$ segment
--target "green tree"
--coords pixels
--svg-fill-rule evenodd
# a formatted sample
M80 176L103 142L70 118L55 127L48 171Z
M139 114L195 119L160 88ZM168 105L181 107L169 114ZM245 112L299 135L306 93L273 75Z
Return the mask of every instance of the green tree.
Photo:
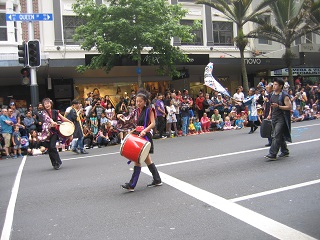
M295 56L291 50L291 46L294 41L304 35L311 32L316 32L319 27L319 23L315 25L319 12L319 0L317 4L310 0L297 1L295 0L280 0L270 5L275 21L270 23L264 22L260 22L261 24L258 28L248 34L248 37L262 38L268 40L275 41L285 46L285 52L282 57L284 61L288 68L289 74L289 82L292 87L294 85L292 73L292 61Z
M77 0L73 7L74 12L87 23L77 27L74 39L80 42L81 48L87 51L94 49L98 51L100 55L93 58L90 64L86 66L79 66L77 71L84 71L88 69L95 69L104 68L106 72L110 71L114 65L114 60L122 56L128 57L137 62L137 67L141 69L141 54L142 52L157 56L156 58L150 57L149 64L159 64L158 72L172 76L178 73L175 67L177 62L186 62L189 60L186 54L178 47L172 46L172 37L178 37L184 41L192 42L194 36L191 32L193 27L180 25L180 20L186 15L187 11L182 9L181 5L171 5L165 0L111 0L106 4L101 4L97 5L94 0ZM138 75L138 85L142 88L141 72L137 71ZM154 59L158 60L155 63Z
M237 35L234 40L240 52L241 60L241 68L244 88L244 92L247 93L249 89L247 73L244 56L244 51L248 43L248 40L244 33L243 28L246 23L251 22L259 22L258 16L265 13L269 11L268 7L270 3L274 2L274 0L265 0L256 6L253 7L253 0L232 0L228 1L224 0L213 0L215 1L207 0L199 0L195 3L200 4L204 4L209 6L217 10L223 14L221 17L223 17L237 24Z

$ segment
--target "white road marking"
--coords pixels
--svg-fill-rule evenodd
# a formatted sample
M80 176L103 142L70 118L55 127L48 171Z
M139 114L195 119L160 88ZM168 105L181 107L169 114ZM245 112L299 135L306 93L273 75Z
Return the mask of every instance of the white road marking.
M1 236L1 240L9 240L10 238L12 227L13 219L18 192L21 178L22 173L26 160L26 158L28 157L24 156L21 163L17 173L15 181L11 192L11 196L9 202L7 210L4 224Z
M185 163L200 161L201 161L209 159L224 157L229 156L241 154L244 154L269 149L269 147L262 147L264 148L259 148L234 152L222 154L208 156L206 157L201 157L187 160L183 160L179 161L166 163L162 164L158 164L157 167L160 167L174 165ZM292 145L296 145L320 141L320 138L309 140L297 142L288 144L289 146Z
M291 127L291 129L302 128L306 127L319 126L320 124L311 124L309 125L299 126L295 127ZM292 126L292 125L291 124L291 126Z
M220 210L250 225L274 237L279 239L290 240L294 239L296 240L315 239L315 238L287 226L262 215L235 203L216 195L196 187L164 173L160 171L160 175L163 182L185 193L186 194ZM145 174L151 175L147 167L142 168L142 170Z
M320 183L320 179L319 179L311 181L302 183L289 186L276 189L271 190L258 193L250 195L240 197L232 199L229 199L229 201L233 202L237 202L250 199L259 197L268 195L285 191L294 189L311 185Z

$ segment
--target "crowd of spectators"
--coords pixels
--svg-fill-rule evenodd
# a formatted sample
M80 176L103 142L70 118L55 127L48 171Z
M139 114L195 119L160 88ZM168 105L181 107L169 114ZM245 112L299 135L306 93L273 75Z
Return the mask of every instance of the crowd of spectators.
M152 97L152 105L156 111L156 127L153 132L155 138L165 139L169 137L179 137L198 134L202 134L214 131L237 130L245 128L248 124L249 107L242 103L246 98L241 85L233 95L228 96L216 91L209 93L201 91L194 97L190 96L186 88L182 91L173 89L167 90ZM135 90L127 98L121 97L119 102L114 107L108 96L103 97L89 93L81 108L80 117L83 126L84 144L87 149L97 147L120 144L128 133L134 129L133 123L127 118L135 108ZM42 129L41 114L44 108L40 102L35 109L30 105L27 111L23 114L16 108L15 103L11 102L8 108L2 108L0 119L1 127L0 143L7 158L15 158L20 157L24 154L36 155L45 152L45 145L40 141L39 136ZM311 120L319 117L320 107L320 84L303 84L302 78L296 78L295 86L290 87L286 78L284 89L288 94L293 105L292 114L292 122ZM268 114L268 98L272 93L272 81L268 83L262 78L254 91L255 102L259 120L254 124L259 125ZM68 147L60 142L56 146L61 149ZM65 112L66 117L72 107L68 107Z

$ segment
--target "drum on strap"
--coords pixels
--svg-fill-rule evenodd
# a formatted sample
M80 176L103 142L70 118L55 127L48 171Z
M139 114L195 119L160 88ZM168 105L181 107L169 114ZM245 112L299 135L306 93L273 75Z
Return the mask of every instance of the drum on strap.
M74 131L75 131L75 127L73 123L69 122L64 122L58 125L58 130L59 134L63 137L71 137L69 136L73 135Z
M123 143L121 145L120 150L120 154L130 160L139 163L143 163L148 155L151 147L151 143L145 139L134 134L128 134L124 139Z

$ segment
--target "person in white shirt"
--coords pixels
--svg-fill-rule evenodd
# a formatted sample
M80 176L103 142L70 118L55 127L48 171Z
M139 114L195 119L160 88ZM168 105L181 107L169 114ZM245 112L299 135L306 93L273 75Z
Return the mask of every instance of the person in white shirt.
M236 109L237 109L237 114L240 114L242 107L242 102L244 99L244 95L241 89L243 88L239 87L237 88L237 92L234 94L232 99L234 100Z

